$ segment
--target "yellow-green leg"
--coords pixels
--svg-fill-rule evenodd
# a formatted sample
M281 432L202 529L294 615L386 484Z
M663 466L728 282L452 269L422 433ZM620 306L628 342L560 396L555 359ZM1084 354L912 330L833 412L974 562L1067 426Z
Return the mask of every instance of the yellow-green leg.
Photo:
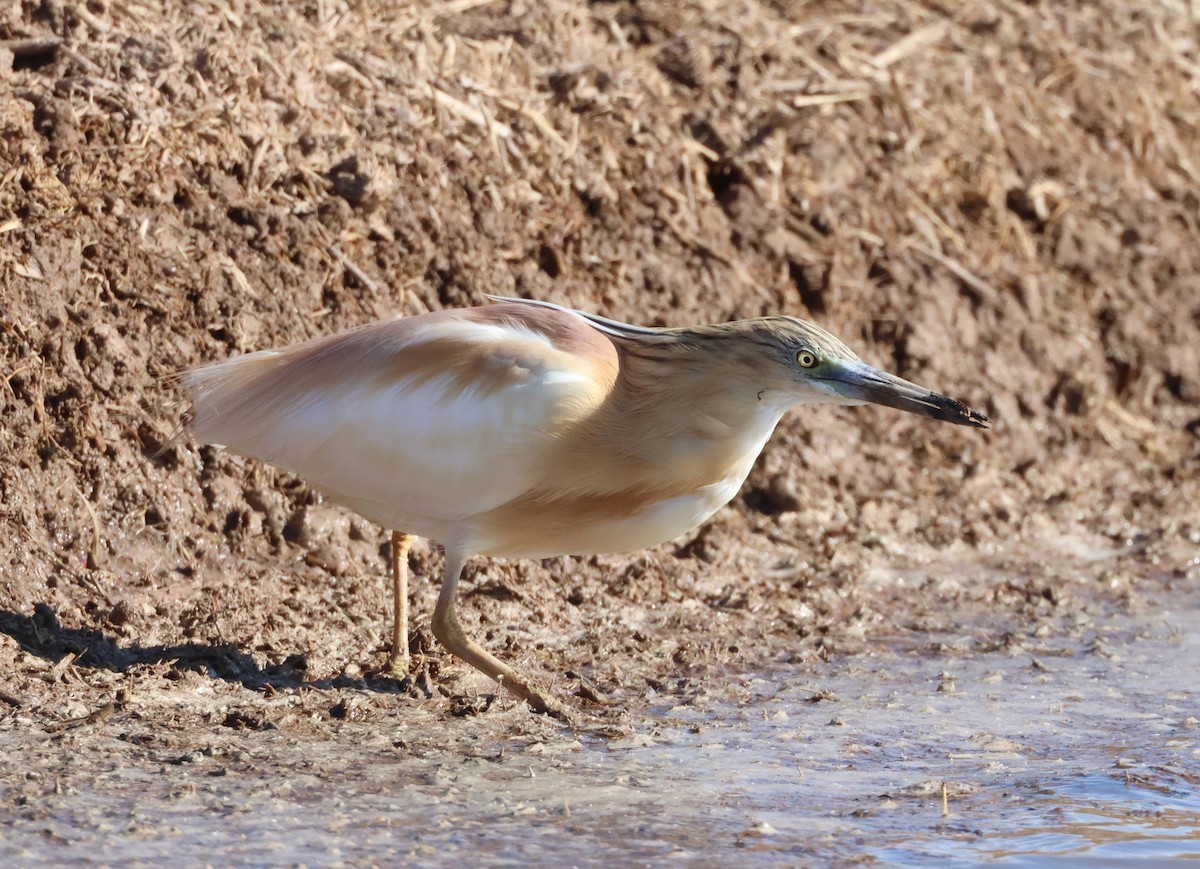
M558 700L532 686L516 671L492 655L465 634L456 616L454 605L454 596L466 559L460 554L447 551L445 577L433 615L432 628L433 634L450 653L479 670L524 700L536 711L549 714L564 721L570 722L569 712Z
M409 675L410 661L408 634L409 604L408 599L408 554L414 538L409 534L393 531L391 541L391 568L393 592L394 613L391 652L388 660L387 671L396 678L403 679Z

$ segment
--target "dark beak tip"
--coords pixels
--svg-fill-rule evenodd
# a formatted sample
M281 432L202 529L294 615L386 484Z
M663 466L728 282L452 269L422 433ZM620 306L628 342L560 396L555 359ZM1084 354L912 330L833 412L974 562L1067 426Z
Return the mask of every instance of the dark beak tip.
M956 421L963 425L986 430L992 428L992 421L988 416L963 404L960 404L961 412L961 418Z
M946 419L957 424L982 429L990 429L992 423L988 416L955 399L946 399L946 405L949 412Z

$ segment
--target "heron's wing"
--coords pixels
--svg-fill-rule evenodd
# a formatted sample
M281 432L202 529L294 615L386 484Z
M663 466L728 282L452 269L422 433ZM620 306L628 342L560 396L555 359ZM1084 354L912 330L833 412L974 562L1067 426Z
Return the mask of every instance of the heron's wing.
M504 304L387 321L281 350L247 355L188 372L182 379L193 400L193 428L197 438L293 471L384 525L410 516L450 523L501 506L537 485L540 457L552 443L603 403L617 376L617 356L610 340L573 312Z

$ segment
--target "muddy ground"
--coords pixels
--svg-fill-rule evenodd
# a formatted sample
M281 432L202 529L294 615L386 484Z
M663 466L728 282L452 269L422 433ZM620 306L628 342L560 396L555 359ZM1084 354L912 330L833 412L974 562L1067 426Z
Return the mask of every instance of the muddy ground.
M766 667L804 674L902 637L940 655L939 633L973 624L963 655L1086 635L1089 615L1142 611L1196 582L1200 552L1200 112L1196 22L1187 3L667 3L520 2L215 4L42 1L13 4L0 14L0 700L5 814L36 823L69 758L76 775L214 744L320 746L352 726L365 742L443 750L560 732L438 649L427 629L442 557L425 541L413 549L416 680L406 687L380 676L389 621L386 532L328 505L299 478L174 437L184 413L172 378L180 369L398 314L480 303L485 293L534 296L642 324L686 324L781 312L820 321L871 362L987 410L996 426L986 433L939 425L883 409L811 409L785 419L738 499L694 535L645 552L529 563L478 562L469 568L460 612L469 631L572 705L590 739L631 739L647 714Z

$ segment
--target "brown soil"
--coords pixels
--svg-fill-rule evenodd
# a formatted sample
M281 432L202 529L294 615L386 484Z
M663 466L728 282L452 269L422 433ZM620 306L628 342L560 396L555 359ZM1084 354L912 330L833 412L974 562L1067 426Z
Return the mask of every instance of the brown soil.
M315 336L388 315L480 303L485 293L534 296L638 323L675 325L781 312L818 320L872 362L988 411L996 427L984 434L879 409L799 411L783 423L738 500L688 539L626 556L471 565L460 610L470 631L604 729L626 733L629 713L737 670L851 655L874 639L986 621L992 640L1062 629L1085 597L1118 609L1194 571L1200 544L1200 146L1195 22L1177 5L1115 0L1093 3L607 3L445 2L435 11L393 3L202 4L25 0L0 16L0 501L0 720L45 740L76 724L136 743L183 742L220 728L289 730L298 741L337 730L347 718L384 727L415 720L431 742L455 713L505 729L543 726L434 644L427 629L441 556L425 541L412 552L420 677L408 693L379 675L390 616L385 531L328 506L300 479L212 449L171 441L183 413L171 376L187 366ZM1081 588L1062 539L1125 547L1116 567ZM919 565L936 556L992 568L923 579Z

